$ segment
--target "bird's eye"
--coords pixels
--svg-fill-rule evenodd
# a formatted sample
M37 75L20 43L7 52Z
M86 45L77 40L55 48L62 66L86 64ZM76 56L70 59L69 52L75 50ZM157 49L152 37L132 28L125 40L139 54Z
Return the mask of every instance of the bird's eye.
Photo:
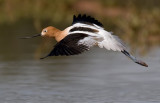
M47 30L44 30L44 32L47 32Z

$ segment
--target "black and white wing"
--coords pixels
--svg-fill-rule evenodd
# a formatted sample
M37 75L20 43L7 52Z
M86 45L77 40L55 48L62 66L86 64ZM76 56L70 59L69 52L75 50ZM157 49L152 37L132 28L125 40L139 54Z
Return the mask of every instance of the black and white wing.
M76 55L80 54L85 51L88 51L91 47L95 45L96 41L95 39L94 41L94 37L90 37L86 34L80 33L75 33L77 34L72 34L68 35L54 46L53 50L46 56L40 59L43 59L49 56L65 56ZM90 39L90 42L84 42L86 41L88 40L86 39Z

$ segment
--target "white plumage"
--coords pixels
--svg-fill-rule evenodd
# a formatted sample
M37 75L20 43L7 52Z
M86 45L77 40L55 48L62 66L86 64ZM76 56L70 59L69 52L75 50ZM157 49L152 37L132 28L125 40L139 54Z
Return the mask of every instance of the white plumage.
M80 31L76 30L78 31L69 32L69 35L75 33L81 33L88 34L89 36L85 38L84 39L79 41L79 44L83 44L88 46L91 47L97 45L101 48L103 48L103 47L107 49L107 50L120 51L125 50L125 47L120 39L116 36L111 34L111 32L108 32L101 27L97 25L93 24L95 25L89 25L81 23L77 23L75 24L69 28L71 29L76 27L80 27L93 29L99 31L95 33L93 32L84 31Z

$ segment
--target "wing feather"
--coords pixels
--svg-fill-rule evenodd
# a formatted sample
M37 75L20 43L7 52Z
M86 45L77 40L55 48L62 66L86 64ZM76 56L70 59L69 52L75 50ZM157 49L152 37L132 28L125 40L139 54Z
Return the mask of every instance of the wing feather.
M79 41L84 39L85 38L89 36L87 34L79 33L74 33L76 34L72 34L68 35L54 46L54 49L46 56L40 59L43 59L49 56L65 56L63 55L67 56L72 55L77 55L85 51L89 50L90 46L87 45L82 43L79 43Z
M73 19L72 25L76 24L77 23L85 23L90 25L91 23L91 25L94 24L99 25L97 26L103 27L102 23L101 23L97 20L94 18L90 16L86 16L85 14L83 15L80 14L76 17L74 14Z

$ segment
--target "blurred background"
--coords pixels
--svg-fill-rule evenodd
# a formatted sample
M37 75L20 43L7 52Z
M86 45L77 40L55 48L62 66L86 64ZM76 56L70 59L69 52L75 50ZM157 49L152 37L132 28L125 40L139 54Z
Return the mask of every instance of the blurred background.
M160 0L22 0L0 0L0 57L0 102L3 103L75 103L154 103L160 103L160 65L159 67L160 59ZM111 31L116 35L117 35L127 44L128 48L132 54L148 63L149 68L145 68L134 63L119 52L108 51L104 49L94 48L90 51L78 56L64 57L51 57L40 61L39 58L44 56L52 50L55 40L48 38L43 38L39 37L25 40L19 39L18 37L28 36L40 33L43 28L47 26L54 26L62 30L71 25L73 17L73 15L81 14L79 13L90 15L94 17L102 23L107 31Z

